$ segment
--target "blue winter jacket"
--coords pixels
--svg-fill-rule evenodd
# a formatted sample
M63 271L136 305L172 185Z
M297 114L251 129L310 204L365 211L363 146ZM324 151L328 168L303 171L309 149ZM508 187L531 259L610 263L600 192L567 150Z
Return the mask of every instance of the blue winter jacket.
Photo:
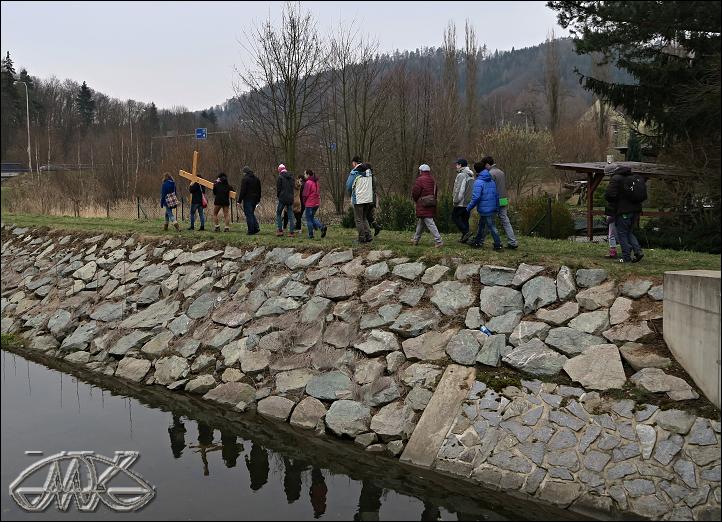
M175 181L169 179L164 181L162 185L161 194L161 199L160 203L161 207L166 207L166 195L177 192L176 191Z
M487 216L494 214L499 210L499 198L495 183L488 170L484 169L477 177L474 183L471 201L467 207L469 213L475 206L480 215Z

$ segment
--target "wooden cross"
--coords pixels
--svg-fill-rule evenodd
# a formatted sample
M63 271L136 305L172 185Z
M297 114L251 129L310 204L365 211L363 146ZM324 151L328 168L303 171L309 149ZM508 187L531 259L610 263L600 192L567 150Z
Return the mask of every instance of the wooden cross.
M197 175L197 167L199 154L198 151L194 151L193 156L192 169L191 173L181 169L178 175L182 177L211 189L213 188L213 182L199 177ZM229 195L232 200L236 200L236 192L230 191Z

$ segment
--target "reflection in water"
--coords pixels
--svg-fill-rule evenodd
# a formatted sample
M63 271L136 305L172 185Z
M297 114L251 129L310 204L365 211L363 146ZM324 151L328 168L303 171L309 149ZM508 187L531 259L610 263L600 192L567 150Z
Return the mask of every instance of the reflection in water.
M363 480L359 500L358 510L354 517L354 521L374 521L379 520L379 512L381 505L381 497L384 489L378 487L368 480Z
M250 476L250 488L254 491L258 490L267 483L270 468L269 466L268 453L266 449L256 442L253 442L251 447L250 454L245 456L245 460Z
M200 507L238 494L247 518L265 518L274 511L281 480L289 507L282 512L301 518L311 518L307 503L298 501L303 496L304 480L310 479L308 498L314 519L337 517L362 521L379 520L381 515L387 518L429 521L448 520L455 517L459 520L502 519L525 519L530 515L539 520L572 519L549 511L498 498L498 493L480 500L478 487L472 485L464 491L464 484L456 481L443 482L434 477L411 474L386 461L369 458L366 454L346 450L339 444L297 438L290 429L267 424L261 419L227 419L205 404L198 405L189 397L152 388L112 387L113 382L87 375L75 380L76 387L68 386L61 371L58 377L52 371L29 362L26 371L18 371L16 357L11 354L12 364L2 351L2 448L3 466L20 469L26 466L23 444L33 448L45 445L82 445L87 449L103 439L107 452L129 443L144 454L144 471L152 472L158 489L165 493L143 511L147 518L163 519L172 514L187 519L204 518L208 513ZM48 437L40 430L27 430L37 417L49 426L63 425L66 438ZM361 485L357 507L338 502ZM201 457L203 478L186 465L190 461L196 470L195 454ZM332 512L327 514L329 489L337 496ZM48 404L47 397L58 395L66 410L58 410L58 403ZM2 488L6 487L16 474L2 472ZM272 485L257 495L249 495L245 483L255 493L270 481ZM187 444L186 437L194 439L193 423L197 424L197 444ZM236 517L238 513L219 510L218 518ZM248 475L236 463L243 452ZM97 383L100 395L94 394L86 380ZM283 467L270 468L270 459L283 461ZM512 517L500 515L519 504ZM142 436L133 437L133 424L141 429ZM88 394L83 390L83 404L80 408L80 388L88 386ZM169 441L172 458L162 449ZM23 514L11 507L9 511L23 519ZM243 493L237 489L238 480L244 482ZM127 389L134 391L134 397L127 397ZM209 462L214 465L214 474L210 474ZM220 433L220 440L214 438L217 429ZM15 455L23 456L16 463ZM110 390L105 401L106 388Z
M318 468L314 466L311 472L311 485L309 491L310 500L314 513L314 518L318 518L324 514L326 510L326 497L328 490L322 471Z
M186 428L178 416L174 414L173 416L173 424L167 428L170 438L171 451L175 459L180 458L185 447L185 438Z
M243 450L243 444L237 442L237 436L234 434L221 429L221 445L222 443L221 452L222 458L227 468L235 468L238 457Z

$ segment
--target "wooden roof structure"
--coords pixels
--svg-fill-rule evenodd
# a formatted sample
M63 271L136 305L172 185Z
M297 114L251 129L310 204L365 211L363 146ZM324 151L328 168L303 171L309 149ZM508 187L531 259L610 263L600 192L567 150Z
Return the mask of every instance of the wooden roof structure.
M582 163L554 163L553 165L557 170L571 171L578 174L578 180L587 180L587 237L591 241L593 237L593 194L606 175L604 170L610 165L605 162L584 162ZM668 181L695 176L695 172L666 165L653 163L626 161L612 163L616 165L628 166L633 173L637 173L649 179L663 179Z

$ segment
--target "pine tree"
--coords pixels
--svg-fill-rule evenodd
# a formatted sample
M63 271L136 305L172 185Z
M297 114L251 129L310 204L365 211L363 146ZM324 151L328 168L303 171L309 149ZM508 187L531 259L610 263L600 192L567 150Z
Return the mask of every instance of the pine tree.
M160 128L160 121L157 108L154 102L150 102L152 103L144 109L142 118L143 120L143 124L145 129L152 133L157 133Z
M75 101L77 109L81 119L82 125L86 128L92 125L94 120L95 108L95 101L92 97L92 92L84 80Z
M14 142L15 138L15 130L19 128L22 122L22 99L17 85L14 84L16 73L13 62L10 55L8 51L6 56L0 63L1 74L0 83L0 112L1 128L0 133L2 136L0 153L4 159L6 152Z
M631 83L622 83L577 73L583 86L596 94L605 102L622 109L635 121L644 121L658 126L660 134L668 138L704 136L712 132L719 134L720 110L720 1L636 1L550 1L546 5L558 12L558 22L562 27L570 29L578 54L600 53L605 61L613 61L620 68L629 72L635 81Z

